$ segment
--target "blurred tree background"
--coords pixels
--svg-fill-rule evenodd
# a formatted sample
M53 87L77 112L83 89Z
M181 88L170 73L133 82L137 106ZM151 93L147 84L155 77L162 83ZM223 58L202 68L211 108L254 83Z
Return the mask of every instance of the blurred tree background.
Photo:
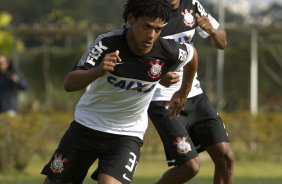
M74 107L82 92L67 93L63 89L64 78L82 54L87 45L100 33L123 25L122 13L125 0L109 0L101 1L85 0L81 1L69 0L51 0L47 1L25 0L0 0L0 53L7 54L17 68L22 69L29 83L30 89L20 95L20 115L15 119L4 117L0 120L1 130L17 128L22 129L20 124L24 121L35 129L24 128L27 135L34 136L39 140L44 137L54 142L58 140L71 119ZM222 105L220 109L234 144L236 158L242 158L248 155L253 158L254 154L265 159L267 154L271 153L276 160L282 160L281 149L281 133L282 91L282 4L272 4L266 9L250 12L251 18L241 14L237 14L226 8L225 13L225 27L228 38L228 48L224 50L223 93L221 97L217 96L217 79L218 75L217 64L218 52L210 46L209 40L199 39L197 34L195 38L195 45L199 53L199 78L204 89L216 107L216 101L220 98ZM251 40L252 32L257 33L258 55L258 116L253 116L250 111L250 90ZM13 137L11 131L0 131L0 157L0 170L5 167L5 163L13 167L24 168L28 161L24 162L23 157L14 153L9 155L15 157L9 160L21 160L21 162L13 163L6 162L8 153L7 146L13 144L13 140L19 143L19 139L30 140L29 136ZM151 154L162 154L162 148L156 132L150 125L145 138L144 152ZM218 19L218 5L202 0L203 5ZM28 145L30 150L35 154L44 152L40 143ZM33 133L41 130L41 134ZM38 148L30 148L36 144ZM22 155L22 150L17 153ZM1 149L7 149L2 153ZM33 122L37 122L36 127ZM61 126L63 122L65 126Z

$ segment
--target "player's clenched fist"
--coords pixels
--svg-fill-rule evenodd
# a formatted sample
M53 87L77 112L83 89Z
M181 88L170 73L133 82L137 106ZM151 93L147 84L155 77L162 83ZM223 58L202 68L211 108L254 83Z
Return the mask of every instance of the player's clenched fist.
M110 72L114 71L114 68L116 64L117 63L121 61L121 58L119 56L119 50L115 50L117 51L107 54L106 54L101 63L97 68L99 70L96 72L99 72L101 76L105 74L106 72L110 71Z

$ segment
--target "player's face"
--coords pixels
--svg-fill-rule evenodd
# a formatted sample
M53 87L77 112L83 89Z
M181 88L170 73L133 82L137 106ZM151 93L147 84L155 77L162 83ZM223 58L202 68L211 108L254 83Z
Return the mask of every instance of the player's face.
M131 50L137 55L144 55L148 53L152 48L156 39L158 38L161 32L162 26L163 28L164 21L160 19L152 19L148 17L138 17L137 19L133 17L128 18L128 22L130 26L127 36L127 41Z
M168 1L173 8L174 9L178 8L180 0L168 0Z
M7 58L3 56L0 56L0 73L2 73L6 71L7 71L9 65L8 62Z

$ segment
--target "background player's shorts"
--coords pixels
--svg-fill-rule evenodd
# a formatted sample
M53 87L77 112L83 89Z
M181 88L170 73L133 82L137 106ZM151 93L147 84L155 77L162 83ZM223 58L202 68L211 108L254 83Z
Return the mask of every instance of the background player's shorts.
M149 116L157 130L160 136L163 143L167 159L168 165L180 165L187 161L192 159L196 157L199 152L204 151L206 147L222 142L230 142L223 123L221 119L215 111L205 94L200 94L187 100L183 111L181 111L180 116L176 118L170 119L168 115L169 111L165 109L166 101L151 101L148 111Z
M144 142L136 137L111 134L98 131L88 128L76 122L73 122L61 140L59 145L48 164L43 169L41 173L48 176L48 178L55 182L67 183L71 182L77 184L82 183L87 173L89 168L98 157L99 160L98 167L100 173L108 174L123 183L131 183L134 173L140 157L140 148Z

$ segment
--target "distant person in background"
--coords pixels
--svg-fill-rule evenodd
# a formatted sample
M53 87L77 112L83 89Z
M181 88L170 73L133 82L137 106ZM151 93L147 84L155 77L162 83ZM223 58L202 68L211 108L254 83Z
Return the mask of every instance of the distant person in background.
M16 72L12 64L5 55L0 54L0 113L6 113L12 116L16 115L18 102L18 91L27 89L27 83L23 76L20 72Z

